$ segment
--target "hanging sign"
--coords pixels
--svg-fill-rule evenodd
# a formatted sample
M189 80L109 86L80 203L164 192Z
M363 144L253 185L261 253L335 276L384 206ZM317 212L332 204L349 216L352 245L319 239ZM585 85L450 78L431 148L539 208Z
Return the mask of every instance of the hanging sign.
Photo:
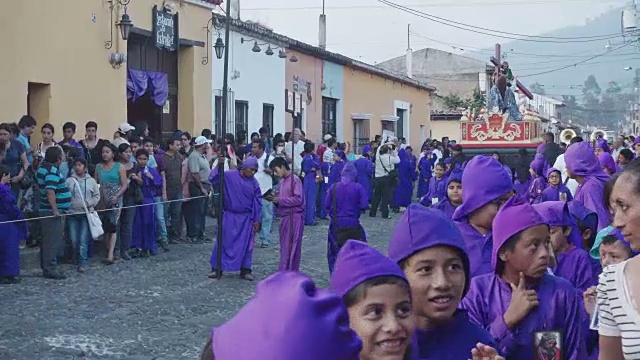
M170 104L169 100L167 100L164 105L163 108L163 114L170 114Z
M155 46L159 49L165 49L169 51L174 51L177 49L178 39L178 35L177 28L178 30L177 14L172 14L162 9L158 9L158 7L154 5L153 12L153 31L155 42Z

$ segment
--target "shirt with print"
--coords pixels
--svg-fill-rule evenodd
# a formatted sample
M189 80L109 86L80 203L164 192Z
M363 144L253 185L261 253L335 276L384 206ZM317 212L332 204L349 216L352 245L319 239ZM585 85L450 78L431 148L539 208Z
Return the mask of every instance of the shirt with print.
M71 194L67 185L60 173L59 166L45 162L40 165L35 176L41 196L39 209L41 214L52 214L52 208L47 198L47 190L54 190L55 194L57 208L60 213L66 212L69 208L71 203Z

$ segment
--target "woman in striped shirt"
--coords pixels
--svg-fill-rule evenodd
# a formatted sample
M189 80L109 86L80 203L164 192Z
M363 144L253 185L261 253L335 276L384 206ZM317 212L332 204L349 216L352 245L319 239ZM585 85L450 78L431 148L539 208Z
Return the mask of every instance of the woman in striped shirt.
M606 267L600 277L598 288L597 302L599 307L599 324L598 324L600 351L599 360L640 360L640 277L640 257L634 257L622 263ZM636 251L640 250L640 161L636 160L627 165L615 184L609 200L613 217L612 225L620 230L626 241L630 243L631 248Z

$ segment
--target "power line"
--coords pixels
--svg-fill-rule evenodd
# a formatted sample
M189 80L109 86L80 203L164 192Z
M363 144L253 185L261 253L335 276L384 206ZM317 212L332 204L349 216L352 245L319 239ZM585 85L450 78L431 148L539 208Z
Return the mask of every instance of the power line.
M530 0L525 3L521 2L503 1L475 2L446 2L426 4L402 4L402 6L417 8L432 8L465 7L494 6L517 6L537 4L577 3L612 3L616 4L621 2L618 0L551 0L546 1L542 0ZM321 10L323 6L304 6L302 7L267 7L243 8L242 11L298 11ZM346 5L348 6L333 6L325 7L325 10L346 10L369 9L387 9L387 6Z
M603 40L612 39L622 36L619 34L613 34L584 37L568 37L564 38L560 37L540 36L536 36L500 31L466 24L450 20L440 17L428 14L417 10L402 6L387 0L377 0L382 3L394 8L431 21L455 28L476 33L513 40L527 41L532 42L561 43L569 43L590 42L598 40ZM523 38L514 38L513 36L525 37ZM496 33L497 34L488 33L487 31Z

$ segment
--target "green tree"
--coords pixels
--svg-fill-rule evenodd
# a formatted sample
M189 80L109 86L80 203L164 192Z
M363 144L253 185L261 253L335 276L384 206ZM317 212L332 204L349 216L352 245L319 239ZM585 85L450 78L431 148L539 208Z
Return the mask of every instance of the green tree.
M450 94L442 97L444 104L447 109L453 110L463 107L461 108L467 107L467 102L460 97L459 95L455 94Z
M582 90L583 97L582 104L584 111L582 115L586 123L594 126L602 122L602 113L600 105L600 96L602 91L594 75L590 75L585 81Z

